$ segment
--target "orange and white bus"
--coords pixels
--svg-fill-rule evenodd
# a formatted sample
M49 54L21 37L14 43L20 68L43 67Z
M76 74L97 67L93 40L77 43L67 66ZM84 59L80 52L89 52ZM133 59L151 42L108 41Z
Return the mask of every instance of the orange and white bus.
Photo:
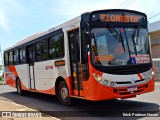
M94 101L105 100L118 98L123 99L134 97L141 94L154 91L154 80L150 50L150 46L147 25L147 18L146 14L137 11L118 9L111 9L109 10L104 10L94 11L82 14L81 15L58 26L52 28L44 32L33 35L19 42L13 46L5 50L4 51L5 78L6 84L17 88L17 93L21 95L25 90L54 95L57 95L62 104L69 105L72 97Z

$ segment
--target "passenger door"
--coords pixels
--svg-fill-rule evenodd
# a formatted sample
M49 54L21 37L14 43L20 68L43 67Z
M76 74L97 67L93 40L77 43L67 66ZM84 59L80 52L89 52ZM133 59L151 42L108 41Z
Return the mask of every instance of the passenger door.
M74 29L76 30L73 30L69 32L68 33L69 46L70 60L71 75L72 83L73 95L78 96L83 96L82 91L83 90L82 83L81 67L80 58L80 46L79 33L79 29Z
M34 44L30 45L27 47L27 58L29 66L29 79L30 89L35 89L35 81L34 68L34 57L35 59L34 50L35 52L34 48Z

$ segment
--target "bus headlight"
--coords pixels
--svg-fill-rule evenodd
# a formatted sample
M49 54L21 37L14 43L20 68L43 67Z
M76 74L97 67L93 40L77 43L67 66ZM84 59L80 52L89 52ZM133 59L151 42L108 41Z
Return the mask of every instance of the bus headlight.
M150 77L149 77L144 80L148 81L150 80Z
M113 87L114 86L114 82L110 82L110 86Z
M99 83L104 85L107 86L111 86L111 87L115 86L115 82L114 82L102 77L102 76L95 73L93 73L93 76L95 80L99 82Z
M102 80L102 76L98 75L97 80L99 82L103 81Z
M152 73L148 76L149 77L145 79L148 81L151 80L154 76L154 71L152 71Z
M108 80L104 80L103 83L105 85L109 84L108 83Z
M152 71L152 76L154 76L154 71Z
M94 78L99 82L103 81L102 80L102 76L98 75L95 73L93 73Z

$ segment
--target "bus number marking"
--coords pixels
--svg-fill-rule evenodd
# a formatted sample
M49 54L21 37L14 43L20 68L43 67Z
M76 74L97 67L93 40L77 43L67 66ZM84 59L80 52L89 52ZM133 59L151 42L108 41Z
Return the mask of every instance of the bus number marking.
M51 66L46 66L46 70L48 70L53 69L53 65Z

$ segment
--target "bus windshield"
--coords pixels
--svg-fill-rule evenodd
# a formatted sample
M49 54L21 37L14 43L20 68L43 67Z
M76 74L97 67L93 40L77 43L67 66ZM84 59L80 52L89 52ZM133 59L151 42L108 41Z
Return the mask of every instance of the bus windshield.
M150 57L149 47L148 34L148 30L145 28L136 27L134 28L121 28L107 27L105 28L93 28L91 31L92 36L91 39L92 62L96 65L107 66L125 65L134 64L138 64L149 63L151 62Z

